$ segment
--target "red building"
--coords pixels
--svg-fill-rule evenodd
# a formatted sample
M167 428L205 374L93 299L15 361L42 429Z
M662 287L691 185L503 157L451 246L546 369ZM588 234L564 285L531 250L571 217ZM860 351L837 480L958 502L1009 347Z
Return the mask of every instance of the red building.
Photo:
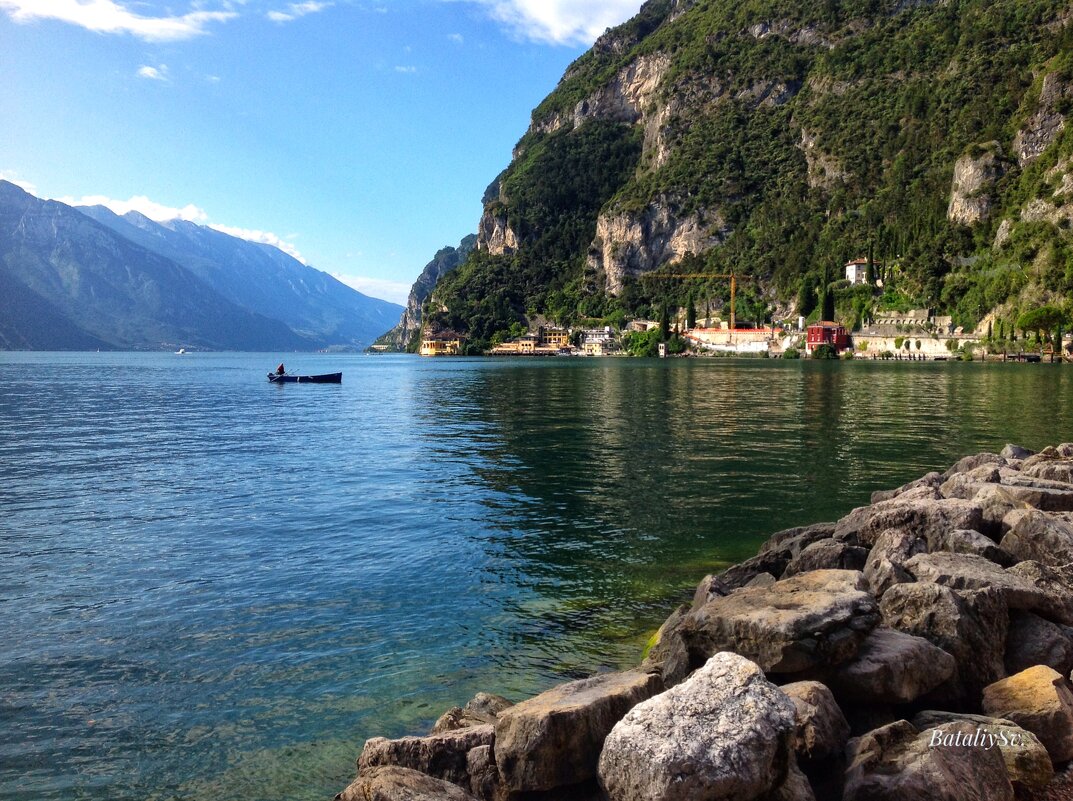
M836 353L852 347L849 334L845 327L834 322L825 321L808 326L806 350L810 354L818 345L828 344L834 347Z

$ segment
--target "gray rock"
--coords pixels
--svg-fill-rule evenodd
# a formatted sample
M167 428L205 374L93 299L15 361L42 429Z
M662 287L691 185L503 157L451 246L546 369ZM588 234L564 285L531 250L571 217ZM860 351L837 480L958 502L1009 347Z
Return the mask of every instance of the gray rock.
M953 657L924 638L880 626L872 631L862 643L856 656L851 660L831 669L826 676L830 688L840 700L873 704L902 704L914 701L952 678L956 670L956 663Z
M658 672L665 687L670 687L678 683L687 676L692 669L688 647L680 632L683 621L691 608L683 604L664 622L652 640L641 669L647 672Z
M358 776L364 776L373 768L391 766L406 768L465 787L470 786L467 762L469 752L474 748L493 744L494 732L492 725L485 724L423 737L407 737L391 740L382 737L378 737L367 740L358 761Z
M794 706L788 697L766 679L758 666L734 653L718 653L683 683L635 707L615 726L606 741L599 763L599 780L612 801L683 801L690 799L751 801L784 784L793 755L790 743L794 732Z
M715 598L686 617L681 629L694 662L722 651L733 651L757 662L764 670L779 673L792 673L825 664L834 664L852 657L860 640L873 628L879 618L874 597L863 590L863 575L857 571L822 570L803 574L779 581L769 587L743 589L724 597Z
M1073 483L1073 460L1063 459L1033 464L1022 470L1023 474L1028 476L1069 484Z
M815 761L822 760L841 754L849 738L850 726L829 688L818 681L800 681L781 686L781 690L791 699L795 707L795 731L793 745L795 752L800 759Z
M723 586L735 589L743 587L760 574L767 573L780 577L792 557L788 551L771 550L761 553L726 570L716 576Z
M879 599L893 584L911 582L915 580L905 568L905 563L916 554L928 552L926 542L905 529L890 529L880 534L870 552L864 570L865 581L874 595Z
M943 473L943 478L948 479L952 476L959 473L967 473L982 466L1001 466L1006 464L1005 458L998 454L984 452L979 454L964 457L957 462Z
M1035 455L1035 451L1023 447L1015 444L1007 444L1002 450L999 455L1008 461L1013 459L1020 460L1024 460L1031 456Z
M1037 737L1009 720L979 715L929 710L916 714L911 723L924 734L949 723L962 721L973 725L978 731L990 736L990 741L980 737L981 747L995 747L1002 754L1010 781L1018 799L1034 799L1049 783L1053 777L1054 771L1047 751Z
M1013 611L1010 615L1010 621L1005 656L1005 666L1008 674L1013 675L1036 665L1046 665L1063 675L1069 675L1073 668L1073 629L1053 623L1029 612Z
M851 741L847 748L849 757L843 801L904 801L908 799L927 799L931 801L1013 801L1014 794L1001 753L996 749L989 750L951 745L932 745L933 741L948 742L959 736L971 737L976 730L970 722L952 722L923 733L902 719Z
M499 712L511 706L511 702L501 696L480 692L463 707L453 707L442 715L436 722L431 733L436 734L489 723L494 723Z
M759 797L756 801L816 801L816 797L807 777L792 758L788 766L786 777L780 785L768 793Z
M513 791L549 790L561 786L576 784L595 777L598 759L605 739L614 726L631 708L663 690L663 683L658 675L639 671L628 671L601 675L563 684L505 710L499 715L495 728L495 757L504 785Z
M909 491L923 487L934 489L939 487L943 482L943 478L941 474L937 472L930 472L921 478L910 482L892 490L883 490L873 492L869 501L873 504L893 499L902 495Z
M867 549L837 541L832 538L827 538L810 544L788 563L783 573L783 578L815 570L830 569L863 570L869 553Z
M1024 561L1015 565L1007 571L1011 575L1034 586L1044 599L1034 608L1039 614L1060 624L1073 625L1073 564L1051 566L1034 561Z
M761 573L748 582L744 588L764 587L768 587L776 583L777 579L769 573Z
M872 547L882 532L891 529L906 529L929 541L938 534L957 529L979 529L982 522L982 509L971 501L958 499L911 497L918 489L892 500L854 510L836 524L835 538L843 541Z
M896 584L886 592L879 603L885 626L925 638L954 657L958 674L934 692L931 697L948 703L977 698L982 689L1005 675L1004 658L1008 619L1008 608L1002 595L995 590L958 591L933 583Z
M693 607L698 608L714 598L724 596L729 594L737 587L732 587L727 584L720 578L714 575L707 575L699 584L695 591L693 601Z
M1022 515L1016 523L1002 539L1000 546L1019 560L1033 560L1049 565L1064 565L1073 562L1073 516L1069 515L1046 514L1037 510Z
M1057 764L1073 759L1073 690L1068 679L1047 666L1040 665L1001 680L985 688L983 693L982 706L987 715L1008 719L1034 734L1046 748L1053 762Z
M958 554L967 554L979 556L989 560L1003 567L1009 567L1016 561L1012 555L1003 550L991 539L977 530L956 529L937 536L934 543L929 543L929 550L934 552L943 551Z
M991 588L1001 593L1010 609L1035 611L1063 622L1073 622L1073 594L1056 587L1058 581L1057 574L1051 573L1051 586L1041 579L1047 569L1034 563L1021 563L1039 568L1034 574L1030 572L1031 568L1017 566L1008 570L981 556L949 553L928 553L912 557L904 567L920 582L933 582L958 590L979 590Z
M814 542L831 537L834 531L834 523L818 523L808 526L785 529L770 536L760 548L758 552L763 553L773 551L787 553L790 559L795 557L801 550Z
M493 746L480 746L471 750L467 756L467 769L470 780L470 789L473 795L483 801L496 801L501 795L501 783L498 768L494 762Z
M362 774L341 793L335 796L335 801L476 801L473 796L454 784L424 774L415 770L397 766L379 766L370 769Z

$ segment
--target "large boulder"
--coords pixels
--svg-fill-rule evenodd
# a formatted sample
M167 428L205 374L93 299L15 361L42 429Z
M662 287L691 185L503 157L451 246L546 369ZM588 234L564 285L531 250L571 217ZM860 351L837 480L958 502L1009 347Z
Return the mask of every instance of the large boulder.
M1073 460L1066 458L1038 462L1030 464L1023 468L1022 472L1027 476L1069 484L1073 482Z
M863 570L869 553L867 549L847 544L831 538L827 538L815 542L802 549L786 566L781 577L785 578L815 570L830 569Z
M1019 445L1010 443L1006 445L1002 450L999 455L1008 461L1015 460L1021 461L1035 455L1035 451L1029 449Z
M955 529L937 537L933 543L929 543L929 550L933 552L945 552L980 556L1004 567L1009 567L1017 561L1011 555L1001 549L994 540L978 531L965 529Z
M757 662L763 670L776 673L793 673L826 664L836 664L853 657L860 641L878 622L876 600L863 589L863 575L858 571L820 570L788 578L767 587L745 588L724 597L718 597L690 613L683 622L681 631L695 662L721 651L733 651Z
M943 478L947 479L956 474L963 473L967 473L983 466L991 466L998 467L1006 464L1006 460L1002 455L986 452L968 456L962 458L947 470L943 474Z
M785 783L793 757L794 705L787 696L766 679L759 666L733 653L718 653L683 683L633 708L609 733L599 761L599 779L612 801L732 801L752 801Z
M477 801L474 797L456 785L427 775L412 769L396 766L378 766L363 773L341 793L335 796L335 801Z
M495 758L504 785L514 791L550 790L557 787L576 784L595 777L598 759L605 739L616 723L635 705L662 691L664 686L659 674L637 671L627 671L600 675L560 685L501 712L495 726Z
M690 609L688 605L682 605L665 621L650 641L642 668L648 672L658 672L665 687L673 686L686 677L692 669L688 647L681 634L680 628Z
M1010 621L1005 654L1005 666L1008 674L1013 675L1036 665L1046 665L1063 675L1069 675L1073 669L1073 628L1056 624L1029 612L1013 611L1010 615Z
M1036 736L1009 720L978 715L930 710L918 713L911 722L919 730L925 733L948 723L962 721L974 725L979 735L974 739L982 748L998 748L1003 757L1008 775L1018 799L1035 799L1053 778L1054 772L1047 750Z
M927 545L925 541L906 529L890 529L879 534L870 552L864 568L864 579L874 595L879 598L894 584L914 581L913 577L905 568L905 563L915 555L927 552Z
M957 664L957 675L935 692L940 695L936 699L954 703L977 698L982 688L1005 676L1004 658L1008 619L1008 608L1002 595L994 590L958 591L933 583L896 584L885 593L880 603L884 625L924 638L953 656Z
M1036 735L1046 748L1053 762L1058 763L1073 759L1073 690L1068 679L1051 668L1041 665L1026 670L984 688L982 703L984 711L990 716L1008 719Z
M836 523L834 537L841 541L872 547L881 533L889 529L907 529L929 541L940 534L957 529L970 529L979 530L983 519L980 507L969 500L922 497L913 497L918 490L914 490L896 498L870 506L857 508Z
M930 472L924 476L892 490L881 490L873 492L870 499L871 504L875 504L901 496L910 491L923 487L930 489L938 488L943 482L942 474L935 472Z
M1033 560L1049 565L1064 565L1073 562L1073 515L1065 514L1049 514L1037 511L1033 511L1023 515L1002 540L999 546L1019 560Z
M843 801L904 801L908 799L927 799L931 801L1013 801L1014 793L1002 755L997 749L988 749L957 744L975 736L976 727L970 722L951 722L921 733L906 720L899 720L851 741L847 748L849 757Z
M967 554L929 553L915 556L906 562L905 569L921 582L932 582L958 590L979 590L991 588L1001 593L1010 609L1033 610L1064 622L1073 622L1073 595L1061 589L1058 577L1043 566L1036 572L1041 575L1045 572L1052 575L1051 586L1033 576L1022 575L1030 568L1019 565L1009 571L982 556ZM1038 563L1022 563L1027 566Z
M469 786L468 755L472 749L482 746L490 746L494 740L493 726L485 724L423 737L407 737L391 740L380 736L366 741L358 761L358 772L361 777L374 768L392 766L406 768L462 786Z
M956 663L952 656L926 639L889 628L878 627L865 638L853 659L830 669L825 678L831 689L840 700L872 704L902 704L914 701L952 678L956 670Z
M849 737L850 727L830 689L822 683L815 681L798 681L779 687L791 700L795 707L795 731L793 744L796 755L802 760L817 761L841 755Z
M494 723L499 713L511 705L510 701L500 696L479 691L464 707L453 707L443 714L436 722L431 733L435 734L470 727Z

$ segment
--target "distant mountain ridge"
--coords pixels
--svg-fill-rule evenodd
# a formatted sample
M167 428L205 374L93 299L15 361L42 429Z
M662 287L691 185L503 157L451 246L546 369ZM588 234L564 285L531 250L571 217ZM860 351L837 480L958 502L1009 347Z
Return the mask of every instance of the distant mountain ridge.
M403 311L401 306L369 297L267 245L247 241L186 221L155 222L134 211L121 217L102 207L74 208L58 202L38 199L9 183L0 180L0 288L8 288L0 300L0 347L26 349L79 349L95 347L154 349L176 346L212 349L275 350L310 350L330 347L361 348L372 342Z

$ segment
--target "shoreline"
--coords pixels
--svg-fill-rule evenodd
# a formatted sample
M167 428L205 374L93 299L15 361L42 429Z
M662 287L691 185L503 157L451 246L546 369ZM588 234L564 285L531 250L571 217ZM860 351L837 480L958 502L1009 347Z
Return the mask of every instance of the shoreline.
M894 490L873 492L871 502L832 522L788 529L770 535L754 557L700 581L691 604L682 605L662 624L638 667L561 684L518 704L481 692L465 706L449 709L425 737L370 738L358 758L358 777L337 799L497 801L616 801L717 799L780 801L921 797L1018 799L1041 797L1073 755L1073 442L1034 452L1010 444L1001 453L966 456L942 474L933 472Z

